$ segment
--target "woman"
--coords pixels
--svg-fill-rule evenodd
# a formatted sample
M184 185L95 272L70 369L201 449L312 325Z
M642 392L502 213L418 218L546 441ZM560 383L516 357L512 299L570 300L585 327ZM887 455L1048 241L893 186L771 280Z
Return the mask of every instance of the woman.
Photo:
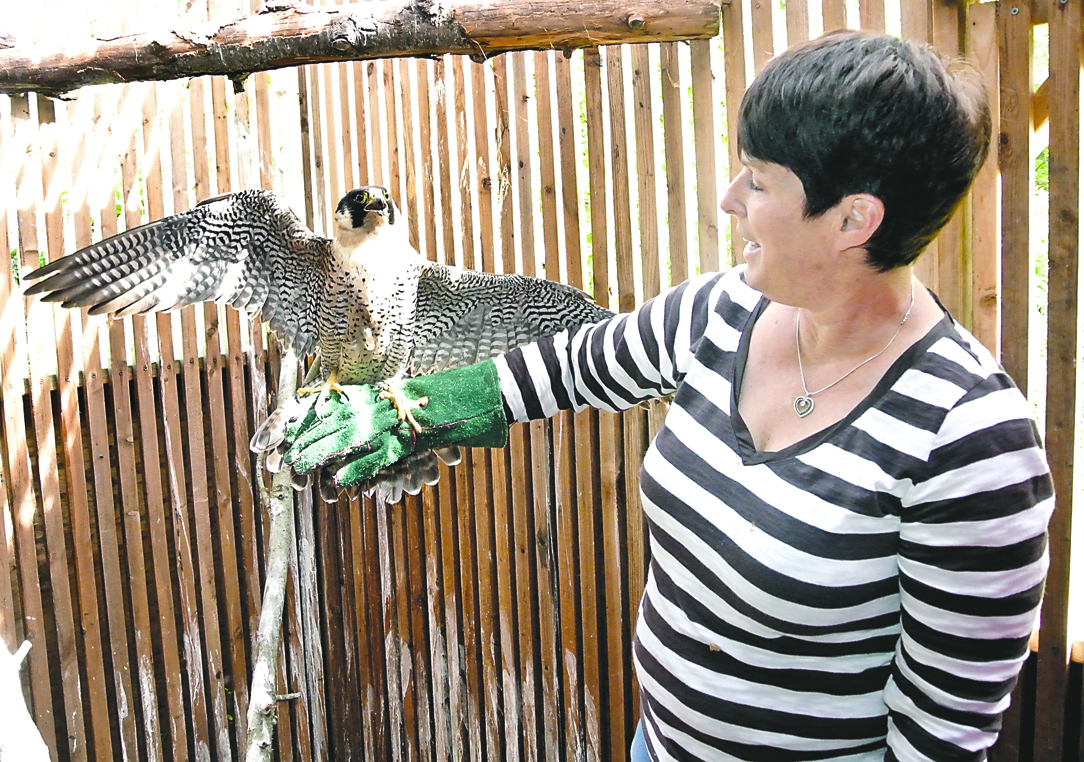
M987 155L990 107L971 71L948 69L931 50L884 36L846 31L793 47L766 66L743 98L739 134L743 168L720 202L746 244L744 266L692 279L629 314L515 351L486 363L405 383L408 397L429 399L415 414L423 430L406 428L372 389L293 425L288 458L299 472L330 465L339 486L359 483L413 449L456 443L502 445L509 422L549 416L565 407L622 410L653 396L675 394L667 419L644 459L640 494L650 527L652 560L633 645L643 705L633 760L897 760L980 759L995 739L1037 615L1046 567L1046 527L1053 504L1048 468L1026 401L994 360L912 275L913 262L952 215Z

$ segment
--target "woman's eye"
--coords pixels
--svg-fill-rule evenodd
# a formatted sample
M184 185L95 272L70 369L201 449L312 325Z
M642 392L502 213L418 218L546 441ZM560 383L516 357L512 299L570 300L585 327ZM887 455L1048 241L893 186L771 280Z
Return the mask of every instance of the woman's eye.
M748 187L753 191L760 191L763 189L757 185L751 174L748 180Z

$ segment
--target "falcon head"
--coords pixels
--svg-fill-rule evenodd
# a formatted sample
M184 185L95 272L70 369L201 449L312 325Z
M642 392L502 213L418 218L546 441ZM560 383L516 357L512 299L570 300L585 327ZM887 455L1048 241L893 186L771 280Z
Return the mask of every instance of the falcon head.
M399 213L386 188L379 186L369 186L349 191L342 199L337 206L334 216L336 226L346 231L355 230L359 231L363 230L372 231L383 225L395 225L399 220Z

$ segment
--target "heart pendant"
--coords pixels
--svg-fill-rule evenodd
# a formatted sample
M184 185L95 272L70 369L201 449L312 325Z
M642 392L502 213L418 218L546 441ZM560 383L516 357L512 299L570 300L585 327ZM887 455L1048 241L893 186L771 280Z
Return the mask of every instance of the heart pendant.
M809 396L801 395L795 398L793 405L794 410L798 417L803 418L812 412L814 408L814 400Z

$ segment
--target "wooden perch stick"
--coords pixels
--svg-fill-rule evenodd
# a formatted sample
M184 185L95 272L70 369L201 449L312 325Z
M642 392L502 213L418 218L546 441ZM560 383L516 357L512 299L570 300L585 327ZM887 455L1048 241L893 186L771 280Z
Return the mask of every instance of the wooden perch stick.
M519 0L513 3L478 0L371 0L350 5L314 7L298 3L272 2L254 16L200 29L139 33L51 50L0 44L0 92L15 93L33 91L55 96L87 85L181 78L202 75L226 75L238 80L253 72L320 62L463 53L477 59L512 50L555 48L565 50L604 44L682 40L714 37L720 29L720 0L636 0L632 4L617 0Z
M262 503L270 514L266 576L254 653L254 663L247 718L248 726L246 762L268 762L272 759L274 729L277 718L277 704L282 697L277 694L276 678L286 585L294 533L293 491L290 468L284 465L273 478L269 492L261 490ZM292 398L295 394L298 361L294 351L286 351L281 360L276 401L280 404ZM261 475L263 459L261 455L260 464Z

